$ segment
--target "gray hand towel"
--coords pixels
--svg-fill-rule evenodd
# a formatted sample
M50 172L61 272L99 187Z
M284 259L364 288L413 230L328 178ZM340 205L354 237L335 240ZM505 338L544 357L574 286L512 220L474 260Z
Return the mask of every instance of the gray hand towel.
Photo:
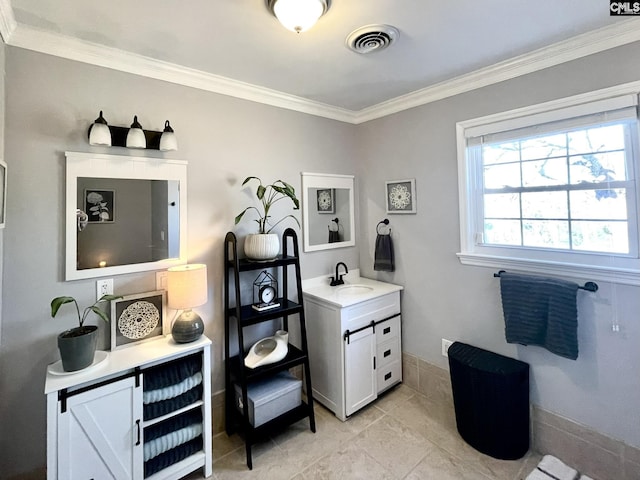
M393 243L390 234L377 234L376 243L375 245L374 270L379 271L386 271L393 272L395 269Z
M539 277L502 272L500 278L501 294L505 325L505 334L507 342L542 346L553 353L574 360L578 357L577 321L577 305L576 298L578 287L575 283L553 278Z

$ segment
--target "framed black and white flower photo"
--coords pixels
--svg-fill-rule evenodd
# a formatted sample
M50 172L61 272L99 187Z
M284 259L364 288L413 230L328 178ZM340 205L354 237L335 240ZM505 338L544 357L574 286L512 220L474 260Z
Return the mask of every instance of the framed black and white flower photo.
M317 189L317 213L327 213L331 214L335 213L335 206L334 189Z
M169 326L166 317L166 292L162 290L129 295L111 302L111 350L132 346L139 343L160 338L169 333Z
M386 211L387 214L415 214L417 211L416 196L415 179L400 180L385 181Z
M84 192L84 210L88 216L88 223L113 223L115 220L115 190L95 189L86 189Z

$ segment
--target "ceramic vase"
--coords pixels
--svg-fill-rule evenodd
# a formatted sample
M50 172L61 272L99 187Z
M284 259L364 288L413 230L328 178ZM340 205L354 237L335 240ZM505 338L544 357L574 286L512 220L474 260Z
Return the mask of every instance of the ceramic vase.
M244 247L244 251L247 258L260 261L270 260L276 258L280 250L280 244L278 234L250 234L245 238Z
M253 368L277 362L285 358L288 352L288 332L279 329L274 335L260 340L253 345L250 350L244 361L246 367Z

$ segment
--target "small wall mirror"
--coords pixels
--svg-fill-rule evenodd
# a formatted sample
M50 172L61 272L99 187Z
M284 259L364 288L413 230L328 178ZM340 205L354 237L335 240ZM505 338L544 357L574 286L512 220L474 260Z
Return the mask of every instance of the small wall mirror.
M355 246L355 213L354 190L354 175L339 175L312 173L302 173L303 230L304 244L304 251L314 251L351 246Z
M71 280L162 269L186 262L186 220L187 216L186 189L186 162L182 161L150 158L66 152L66 257L65 280Z

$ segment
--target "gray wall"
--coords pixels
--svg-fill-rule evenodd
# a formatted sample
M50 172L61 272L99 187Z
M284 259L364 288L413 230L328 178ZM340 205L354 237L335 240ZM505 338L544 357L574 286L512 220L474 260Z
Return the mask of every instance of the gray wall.
M10 478L21 473L40 479L45 461L46 402L43 393L46 365L57 360L56 335L74 323L70 310L54 320L49 317L49 302L57 295L74 295L82 305L94 302L95 280L63 282L64 228L64 152L68 150L129 154L127 149L89 147L86 138L87 129L101 108L112 125L129 125L135 113L145 128L160 130L168 118L178 135L179 150L165 156L188 161L188 208L189 262L206 262L209 276L209 303L197 309L206 322L206 334L213 339L213 392L224 388L222 357L223 335L222 293L223 285L223 235L234 228L234 216L255 199L249 192L242 191L240 185L245 176L256 175L269 183L281 177L300 191L301 171L318 171L319 164L324 172L353 174L352 160L355 156L355 126L65 60L7 46L6 53L6 102L7 129L6 160L10 168L8 208L9 222L5 231L4 279L4 321L0 361L0 478ZM354 247L307 254L302 258L303 276L310 277L330 273L339 259L356 266L359 254ZM115 276L115 293L124 294L155 290L155 275L151 273ZM254 222L246 220L235 229L241 237L253 229ZM164 156L159 152L135 151L136 155ZM295 226L292 221L281 226ZM107 338L100 339L106 348Z
M4 142L5 120L5 43L0 38L0 158L4 158ZM4 229L0 229L0 345L2 340L2 313L3 309L2 292L3 283L4 233Z
M640 363L640 288L599 282L600 289L596 294L579 292L579 332L580 356L575 362L554 355L539 347L514 346L505 342L498 280L493 278L494 269L460 265L455 253L460 250L455 126L456 122L640 79L640 63L631 60L640 57L640 44L633 44L403 112L362 125L358 132L361 159L366 158L357 174L360 181L360 266L364 275L405 285L403 296L403 350L446 369L446 360L441 354L441 339L458 340L524 360L532 365L532 401L543 408L587 425L611 437L640 447L640 379L638 375ZM389 215L396 254L397 272L391 273L373 272L373 250L376 223L384 217L384 180L416 178L417 215ZM613 322L620 323L621 333L612 333ZM387 173L392 162L394 174Z

